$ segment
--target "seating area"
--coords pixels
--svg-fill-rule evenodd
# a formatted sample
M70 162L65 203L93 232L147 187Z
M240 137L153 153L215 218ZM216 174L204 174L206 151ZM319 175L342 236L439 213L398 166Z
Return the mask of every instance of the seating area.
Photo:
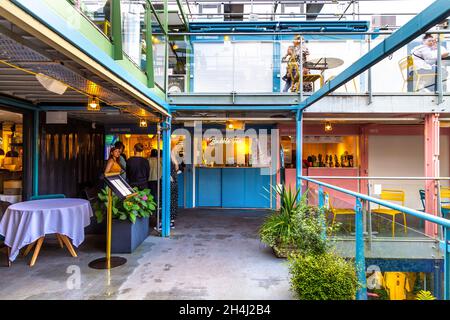
M377 206L371 209L371 215L373 223L373 230L380 235L388 235L385 231L389 230L391 237L394 238L402 235L396 232L399 224L403 229L403 235L408 237L408 232L423 233L424 227L424 220L415 221L414 216L407 219L405 214L398 211ZM353 227L355 211L351 208L339 208L334 205L335 199L330 198L329 193L324 191L325 202L330 211L330 225L333 230L337 222L342 223L342 228L347 232L354 233ZM405 207L406 196L404 190L382 189L381 194L377 196L382 199ZM450 187L440 187L440 198L439 198L442 217L447 218L450 211ZM425 212L425 190L419 189L419 195L422 206L419 210ZM408 220L413 222L409 227ZM398 215L402 215L400 219L397 218ZM340 232L339 229L334 232Z

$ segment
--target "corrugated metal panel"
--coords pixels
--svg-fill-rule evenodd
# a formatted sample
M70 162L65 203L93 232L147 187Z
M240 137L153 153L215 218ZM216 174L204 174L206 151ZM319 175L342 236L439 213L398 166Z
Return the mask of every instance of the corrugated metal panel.
M41 127L40 150L40 158L39 163L40 169L39 180L40 194L62 193L69 197L79 196L80 192L84 186L97 184L104 167L104 131L102 126L92 130L91 123L70 119L68 125L47 125L43 124Z

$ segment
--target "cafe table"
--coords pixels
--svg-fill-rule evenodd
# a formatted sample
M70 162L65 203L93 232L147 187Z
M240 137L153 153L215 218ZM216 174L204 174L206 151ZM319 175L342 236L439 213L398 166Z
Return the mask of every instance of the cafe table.
M19 202L8 207L0 223L0 234L4 236L4 244L10 248L10 253L9 260L14 261L17 257L21 248L27 247L24 253L24 257L35 247L30 266L34 266L46 235L55 234L62 249L65 245L70 253L73 257L77 256L72 244L77 248L84 240L84 228L90 224L90 219L93 215L89 201L83 199L69 198L61 199L47 199Z

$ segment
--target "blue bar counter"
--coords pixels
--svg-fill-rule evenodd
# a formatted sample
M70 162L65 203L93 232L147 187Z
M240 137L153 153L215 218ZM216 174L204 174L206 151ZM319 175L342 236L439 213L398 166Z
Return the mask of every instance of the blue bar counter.
M274 176L260 174L263 168L257 167L195 167L195 175L196 207L203 207L243 208L271 208L274 204L273 196L270 191L271 185L276 183L272 180Z

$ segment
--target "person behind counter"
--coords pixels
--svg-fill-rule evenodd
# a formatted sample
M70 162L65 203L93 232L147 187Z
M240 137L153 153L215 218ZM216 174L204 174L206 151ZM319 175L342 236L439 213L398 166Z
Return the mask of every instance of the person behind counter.
M132 187L136 187L142 190L148 187L149 174L150 170L149 163L142 155L144 148L141 143L137 143L134 147L135 156L131 157L127 160L126 169L127 180Z
M110 154L105 169L104 174L118 173L122 173L122 168L119 161L120 155L120 151L118 148L112 147L110 150Z

